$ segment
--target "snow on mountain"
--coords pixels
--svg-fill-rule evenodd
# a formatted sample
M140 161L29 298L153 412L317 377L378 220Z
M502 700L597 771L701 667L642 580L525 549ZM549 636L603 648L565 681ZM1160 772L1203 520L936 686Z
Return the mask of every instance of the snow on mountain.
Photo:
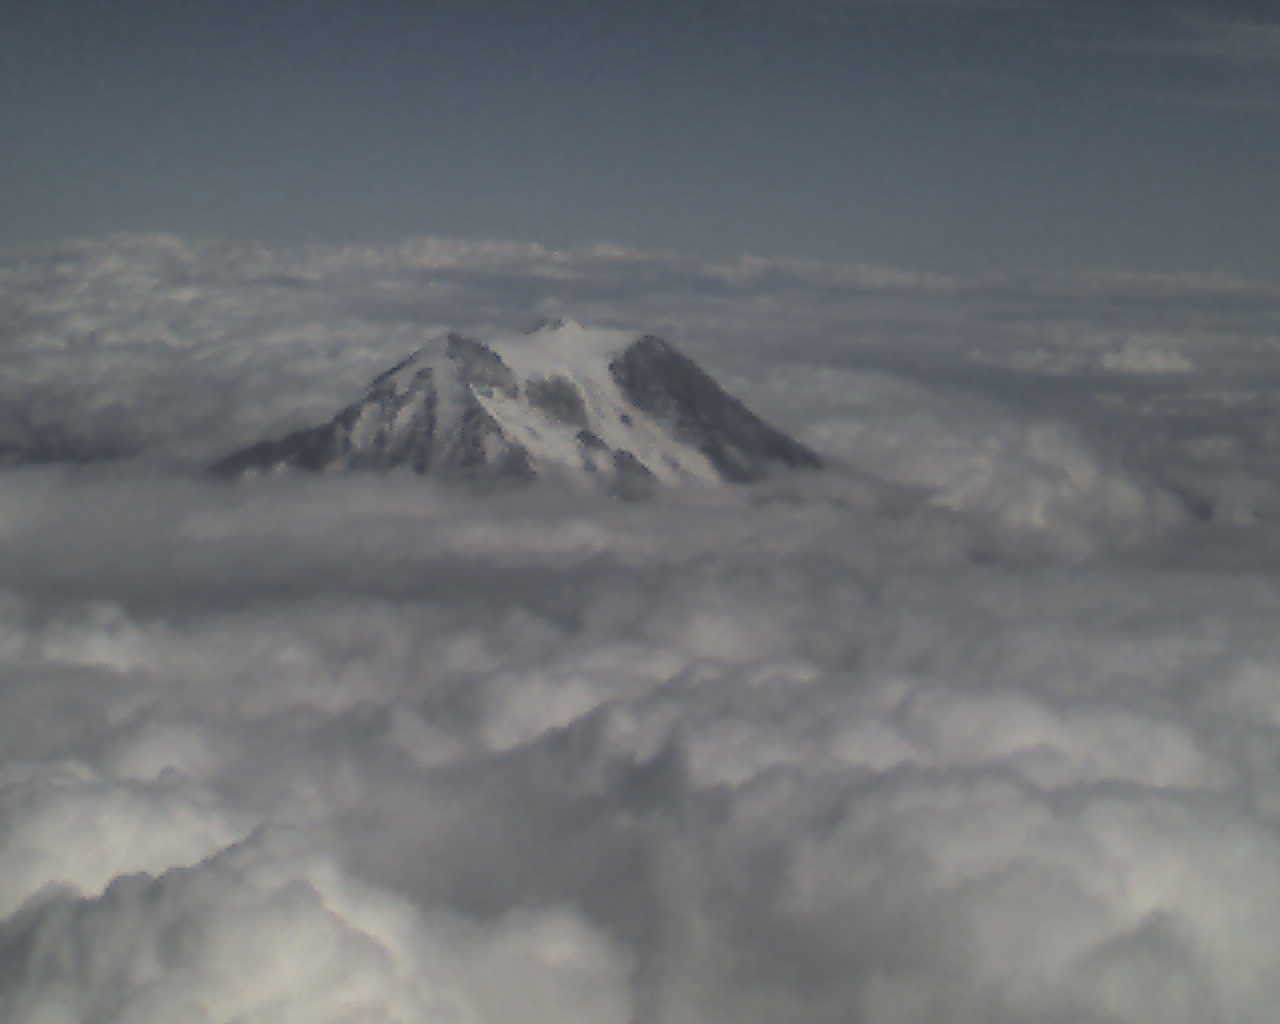
M624 498L648 495L658 484L751 482L778 468L816 468L822 464L815 452L763 422L688 358L657 337L554 321L527 332L498 335L482 342L452 332L438 336L372 381L363 396L324 424L256 444L227 456L212 467L216 474L232 476L294 468L316 471L408 467L418 473L525 478L549 474L599 481Z

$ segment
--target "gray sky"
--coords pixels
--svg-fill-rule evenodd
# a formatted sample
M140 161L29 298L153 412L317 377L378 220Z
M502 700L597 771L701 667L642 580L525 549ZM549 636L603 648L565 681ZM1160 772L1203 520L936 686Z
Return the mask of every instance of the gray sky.
M160 230L231 240L380 242L427 234L536 240L555 247L604 241L707 255L747 251L953 270L1118 268L1223 271L1271 278L1275 272L1276 116L1280 108L1280 22L1262 4L952 0L901 2L578 2L235 2L186 4L54 2L8 4L1 15L0 128L8 141L0 175L0 217L6 241L18 245L119 230Z

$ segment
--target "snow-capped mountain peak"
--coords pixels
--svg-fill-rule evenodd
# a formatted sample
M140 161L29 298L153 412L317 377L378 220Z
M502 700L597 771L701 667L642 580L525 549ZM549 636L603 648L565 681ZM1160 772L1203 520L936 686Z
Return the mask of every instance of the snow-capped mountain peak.
M660 339L563 320L543 323L530 332L495 335L483 342L454 333L439 335L372 381L363 396L322 425L241 450L215 464L214 472L233 476L292 467L313 470L408 467L420 473L526 477L551 474L602 482L622 496L642 496L660 483L751 481L779 467L818 467L816 454L766 424L726 393L693 362Z

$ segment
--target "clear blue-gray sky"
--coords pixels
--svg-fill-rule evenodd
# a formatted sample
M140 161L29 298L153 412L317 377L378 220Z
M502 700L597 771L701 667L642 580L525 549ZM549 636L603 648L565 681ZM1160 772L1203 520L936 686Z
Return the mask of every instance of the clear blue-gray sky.
M946 269L1119 267L1276 275L1280 137L1280 16L1263 3L1058 0L746 0L371 2L14 0L0 12L0 132L0 244L24 244L119 230L157 230L236 240L377 242L424 234L529 239L556 246L602 241L710 255L746 251Z

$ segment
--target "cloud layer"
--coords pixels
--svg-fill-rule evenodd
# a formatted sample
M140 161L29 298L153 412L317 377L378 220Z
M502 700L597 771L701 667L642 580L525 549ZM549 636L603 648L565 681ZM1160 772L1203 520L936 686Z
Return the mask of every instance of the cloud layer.
M5 302L22 308L7 342L24 389L63 436L95 441L111 421L141 454L123 463L7 466L0 502L0 1017L17 1022L304 1021L721 1022L1265 1022L1275 1015L1280 906L1280 642L1269 477L1243 454L1262 437L1236 404L1210 416L1207 394L1266 369L1259 327L1225 326L1207 310L1227 290L1269 309L1267 289L1237 282L971 282L753 263L706 269L669 257L428 243L391 251L225 254L169 240L135 238L11 262ZM451 293L460 326L478 330L571 299L607 321L653 328L657 309L723 381L834 457L834 473L627 505L533 486L483 496L400 475L286 478L225 487L189 472L222 443L331 409L448 310ZM891 344L931 317L954 338L979 336L962 310L1048 309L1075 295L1127 293L1152 331L1162 288L1194 322L1147 344L1186 361L1106 365L1117 323L1050 321L1039 344L1055 358L1029 369L1013 332L968 350L937 341L895 361ZM1191 472L1206 494L1237 495L1238 517L1202 522L1174 492ZM1096 429L1109 395L1146 395L1149 404ZM1201 358L1213 329L1237 339L1211 374ZM878 344L861 305L891 316Z

